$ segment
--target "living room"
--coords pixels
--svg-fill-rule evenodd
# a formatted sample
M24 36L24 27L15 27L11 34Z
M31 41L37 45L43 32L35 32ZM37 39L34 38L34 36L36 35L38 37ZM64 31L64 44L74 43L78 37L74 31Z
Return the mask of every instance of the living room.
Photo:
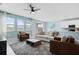
M7 41L7 55L72 55L79 54L79 15L78 17L79 13L78 11L79 9L79 5L78 3L74 4L76 3L65 3L67 4L63 3L37 3L39 4L33 3L2 3L0 6L0 20L1 18L0 25L1 29L0 30L0 37L1 35L0 40L3 41ZM35 9L36 11L33 10Z

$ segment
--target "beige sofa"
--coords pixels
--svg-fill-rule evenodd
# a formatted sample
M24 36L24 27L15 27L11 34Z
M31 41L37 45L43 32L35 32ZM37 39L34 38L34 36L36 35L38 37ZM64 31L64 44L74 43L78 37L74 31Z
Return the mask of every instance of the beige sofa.
M54 39L52 38L54 38L52 34L54 32L42 32L38 34L37 33L36 38L37 38L44 41L51 42L49 41Z

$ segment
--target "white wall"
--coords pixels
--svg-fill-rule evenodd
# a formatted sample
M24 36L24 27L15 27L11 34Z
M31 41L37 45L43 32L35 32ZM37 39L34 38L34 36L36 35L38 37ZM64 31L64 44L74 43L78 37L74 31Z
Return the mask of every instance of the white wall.
M35 13L30 14L29 12L31 11L23 10L26 8L27 10L28 6L26 2L26 4L24 3L2 3L4 4L0 5L0 10L3 10L14 14L21 15L27 17L29 17L34 18L38 20L38 19L41 20L50 21L48 20L52 21L61 20L71 18L79 17L79 3L33 3L33 4L36 8L40 8L40 10L35 12Z

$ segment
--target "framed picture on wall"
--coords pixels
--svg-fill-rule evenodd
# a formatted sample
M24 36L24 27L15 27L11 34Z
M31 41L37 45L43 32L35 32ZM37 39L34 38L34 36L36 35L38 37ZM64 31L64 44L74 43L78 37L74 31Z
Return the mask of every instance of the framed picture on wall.
M69 31L75 31L75 25L69 25Z

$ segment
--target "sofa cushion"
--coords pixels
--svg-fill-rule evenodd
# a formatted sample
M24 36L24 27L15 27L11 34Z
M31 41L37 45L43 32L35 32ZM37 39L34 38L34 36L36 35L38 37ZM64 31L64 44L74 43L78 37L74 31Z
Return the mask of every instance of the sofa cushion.
M67 38L66 42L69 43L73 43L74 45L75 41L75 38L74 38L71 36Z
M36 37L42 38L45 39L53 39L54 37L53 36L45 35L37 35Z
M42 31L41 31L36 34L38 35L44 35L46 34Z
M52 35L53 32L45 32L45 35L53 36Z
M62 36L62 42L66 42L67 38L66 36Z
M59 32L54 32L53 31L52 36L58 36L59 34Z
M54 40L59 41L61 41L61 37L54 37Z

